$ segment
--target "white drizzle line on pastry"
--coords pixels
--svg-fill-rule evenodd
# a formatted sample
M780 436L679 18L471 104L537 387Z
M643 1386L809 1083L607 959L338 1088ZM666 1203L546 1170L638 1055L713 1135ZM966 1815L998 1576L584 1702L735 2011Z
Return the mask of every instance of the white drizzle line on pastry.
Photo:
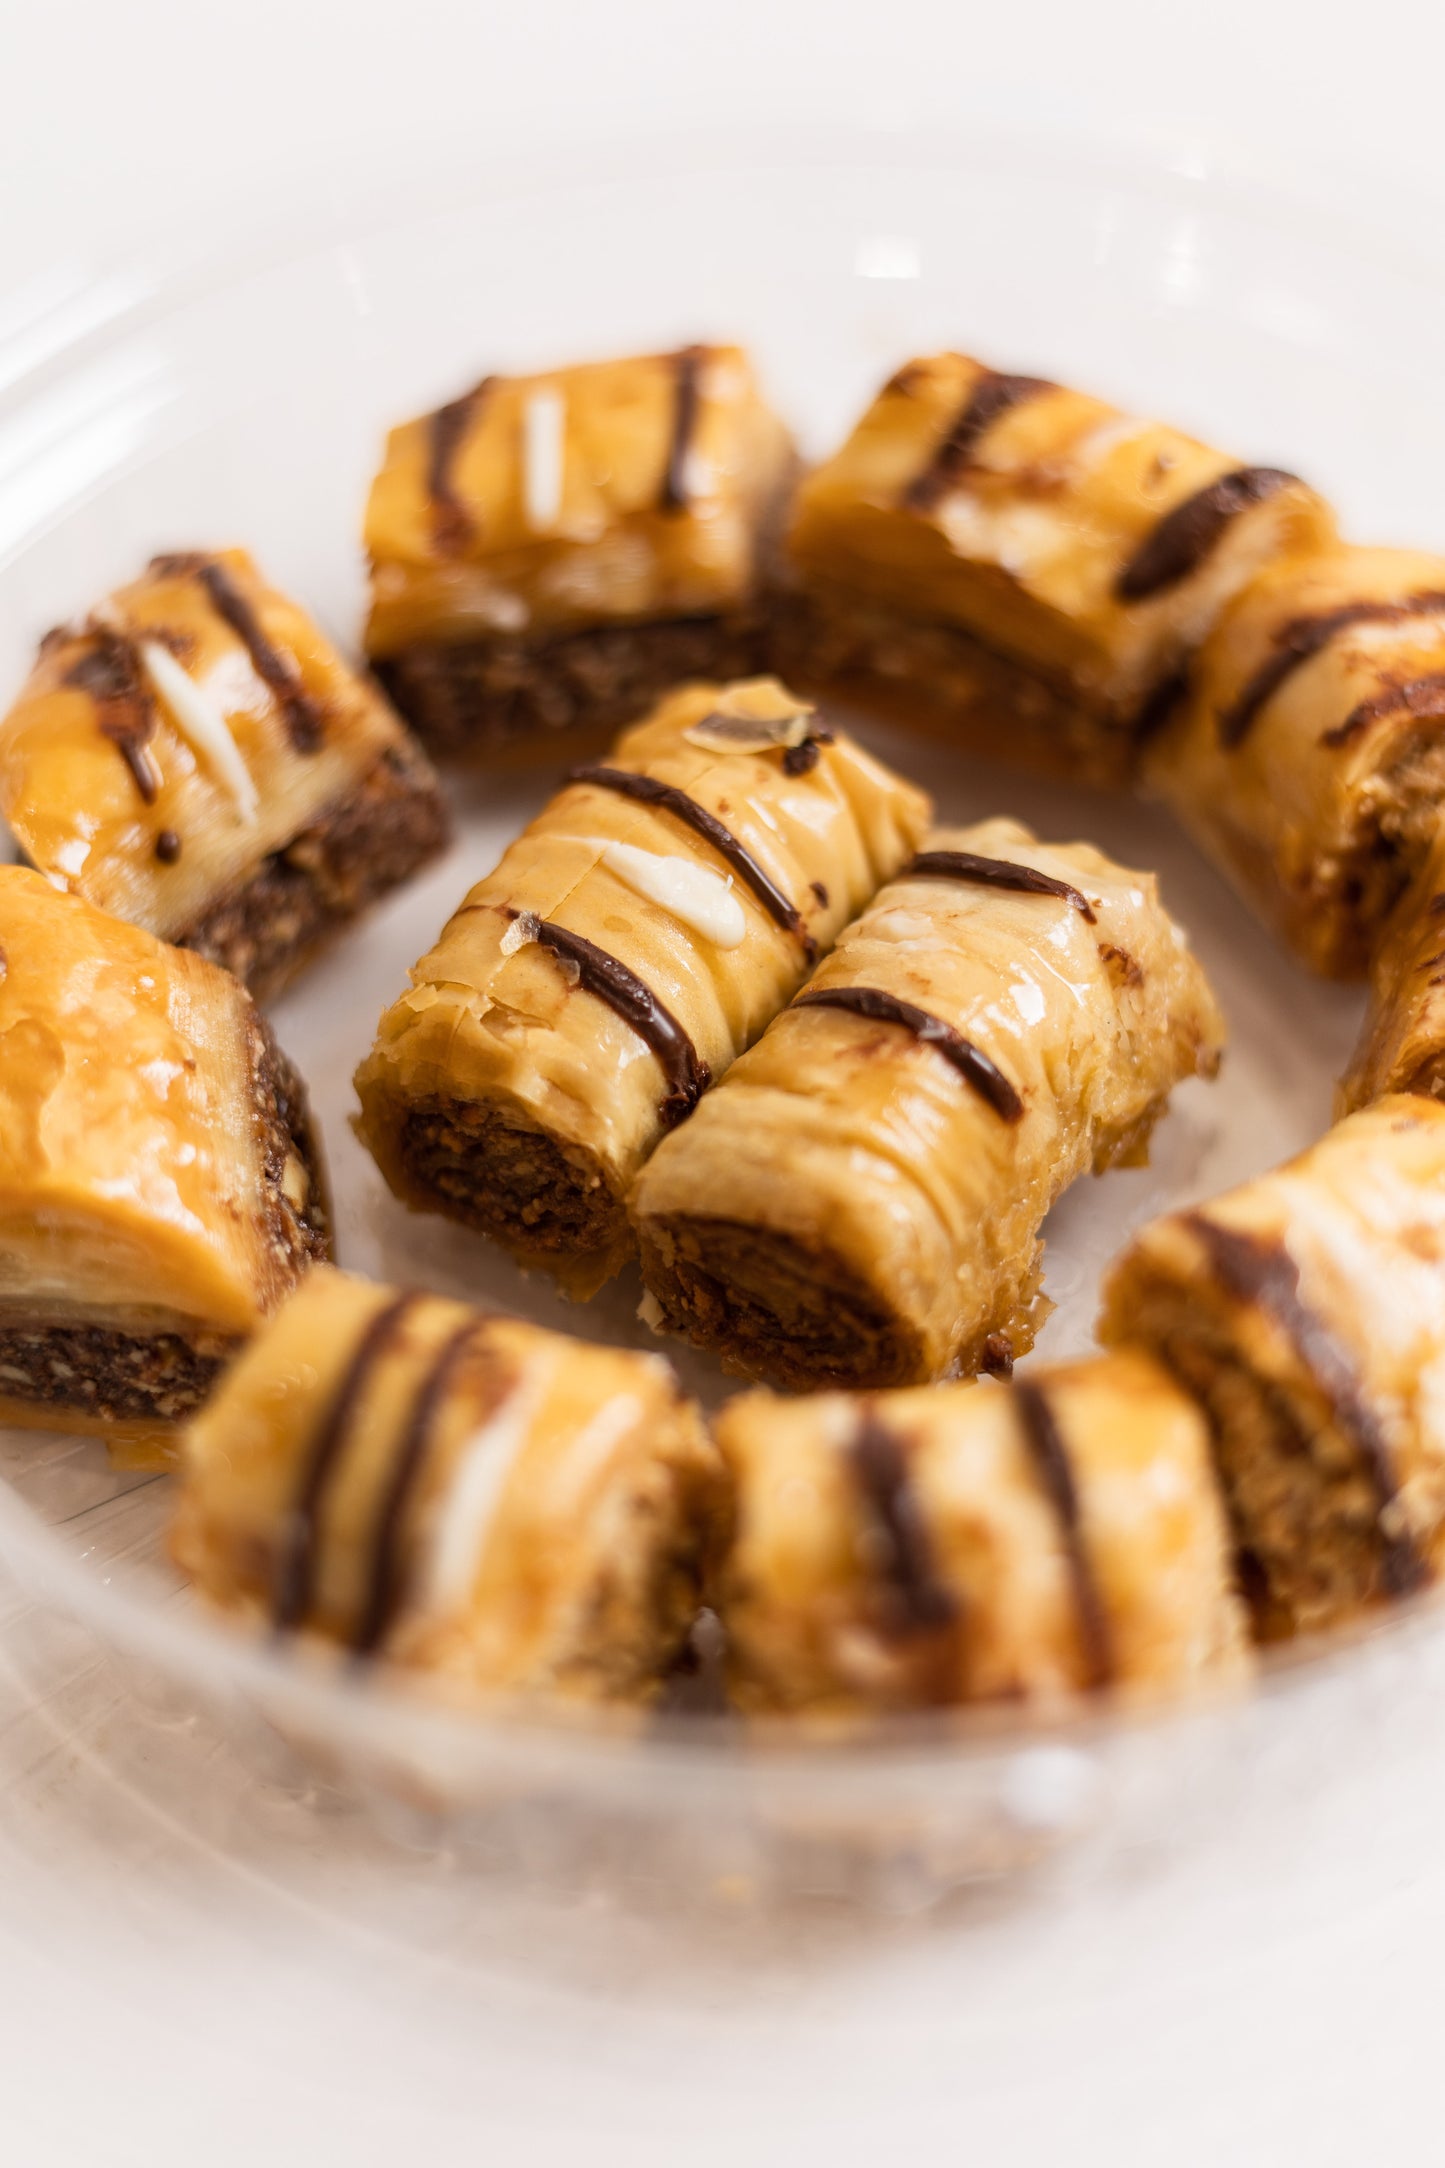
M722 877L686 859L650 852L629 844L592 837L578 839L598 850L601 862L636 893L655 904L718 947L729 951L741 945L747 934L747 920L733 889L732 876Z
M242 819L253 820L259 805L258 793L221 709L196 685L167 648L157 641L139 640L138 653L155 695L163 703L178 731L211 766L235 802Z
M535 1356L499 1407L464 1442L439 1511L419 1581L419 1605L424 1611L446 1614L465 1605L475 1581L479 1559L499 1498L559 1364L557 1354Z
M528 526L534 532L550 532L555 528L562 509L565 435L565 404L562 394L554 389L541 389L527 396L523 412L523 473L525 512Z

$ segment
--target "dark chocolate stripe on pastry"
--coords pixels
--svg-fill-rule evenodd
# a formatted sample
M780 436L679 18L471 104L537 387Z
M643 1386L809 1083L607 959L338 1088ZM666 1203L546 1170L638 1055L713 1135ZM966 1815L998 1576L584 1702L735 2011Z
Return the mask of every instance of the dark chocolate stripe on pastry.
M1322 748L1337 749L1347 746L1377 721L1406 714L1424 722L1445 719L1445 673L1432 673L1416 679L1390 686L1380 694L1358 704L1342 722L1322 734L1320 741Z
M658 501L661 509L670 512L686 511L689 502L686 470L700 404L700 374L708 349L700 344L681 349L673 356L674 388L673 418L664 473Z
M1162 732L1190 689L1190 675L1187 667L1181 666L1170 671L1145 697L1133 718L1131 733L1134 743L1139 746L1146 744Z
M395 1296L371 1316L355 1347L313 1439L298 1494L288 1516L275 1571L273 1594L273 1622L279 1630L293 1630L303 1623L312 1605L319 1520L329 1482L336 1470L371 1377L397 1339L409 1313L423 1298L413 1291Z
M905 870L904 877L929 876L1009 891L1043 895L1068 901L1088 924L1096 924L1096 915L1087 897L1074 886L1029 866L961 851L937 850L919 852Z
M148 746L157 726L157 709L146 683L136 646L128 637L106 626L87 633L93 644L65 673L63 683L88 695L97 706L99 732L118 749L145 804L155 803L162 779Z
M887 991L862 987L840 986L803 991L794 1001L793 1008L826 1007L845 1011L870 1020L898 1025L941 1054L1005 1122L1015 1122L1023 1116L1023 1102L1014 1086L982 1050L944 1021Z
M799 911L722 821L677 787L648 776L599 764L582 766L570 772L569 781L592 785L671 813L707 842L729 865L775 922L798 939L809 962L816 958L817 945Z
M870 1408L864 1413L848 1450L858 1485L883 1543L880 1576L887 1588L903 1632L930 1631L953 1624L960 1612L956 1597L938 1576L927 1531L909 1475L906 1454L897 1438Z
M1445 592L1423 591L1399 601L1360 600L1320 614L1302 616L1288 621L1276 636L1272 653L1258 668L1233 704L1218 716L1217 731L1220 745L1232 749L1244 740L1261 710L1293 673L1341 633L1357 625L1392 625L1445 613Z
M472 423L496 380L489 375L463 396L440 407L428 419L427 492L431 507L433 538L437 550L446 555L458 555L475 531L471 513L456 494L453 476L456 457Z
M903 502L910 509L927 511L956 484L957 480L970 463L981 438L1003 415L1031 398L1056 388L1050 381L1029 376L1007 374L986 370L977 378L957 416L925 466L904 491Z
M255 672L272 692L281 707L292 744L301 753L316 752L322 741L323 718L320 705L305 691L294 663L271 643L248 600L237 587L225 567L215 560L201 558L196 572L216 612L245 646Z
M1227 1294L1243 1306L1255 1305L1267 1313L1286 1335L1327 1402L1336 1427L1354 1445L1369 1473L1382 1514L1398 1494L1393 1452L1381 1425L1365 1402L1348 1352L1300 1296L1298 1266L1283 1246L1219 1224L1201 1213L1190 1213L1185 1222L1205 1252L1214 1275ZM1424 1585L1429 1577L1425 1562L1407 1532L1392 1534L1377 1523L1385 1582L1391 1594L1405 1594Z
M1102 1688L1113 1679L1115 1667L1109 1624L1084 1538L1080 1505L1067 1446L1053 1408L1042 1388L1030 1380L1016 1380L1012 1388L1020 1419L1020 1427L1040 1483L1056 1515L1064 1543L1089 1687Z
M395 1455L375 1528L364 1605L350 1645L357 1655L369 1655L380 1644L394 1619L401 1599L401 1541L408 1505L427 1458L437 1413L483 1322L473 1314L456 1327L440 1345L416 1392Z
M1183 581L1199 569L1235 518L1298 480L1287 471L1266 467L1245 467L1228 472L1183 501L1161 519L1119 573L1114 586L1117 598L1127 602L1145 600Z
M527 913L523 920L533 939L561 959L577 967L580 987L605 1003L635 1031L660 1063L668 1089L658 1113L665 1126L673 1126L689 1113L711 1080L710 1070L679 1023L639 977L615 957L574 932Z

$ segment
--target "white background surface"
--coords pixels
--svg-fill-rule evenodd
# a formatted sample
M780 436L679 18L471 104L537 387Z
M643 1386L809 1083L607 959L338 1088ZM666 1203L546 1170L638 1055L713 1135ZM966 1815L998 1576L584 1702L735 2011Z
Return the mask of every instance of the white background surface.
M796 1934L558 1918L520 1933L501 1893L404 1876L395 1902L435 1908L435 1955L390 1930L383 1873L214 1874L183 1810L171 1830L56 1744L30 1709L17 1619L0 1636L19 1675L0 1684L0 2156L7 2164L458 2161L901 2160L922 2148L983 2162L1327 2163L1438 2151L1439 1947L1445 1880L1405 1841L1412 1801L1371 1786L1366 1745L1355 1781L1243 1859L1229 1834L1110 1893L1037 1899L1020 1911L855 1929L827 1920ZM1431 247L1445 188L1438 121L1445 29L1439 7L1218 0L1206 10L1120 0L1035 0L1029 10L748 0L714 12L668 0L394 7L377 4L34 6L0 5L0 296L33 277L269 221L297 188L341 207L382 176L408 179L499 150L796 119L906 129L1013 116L1111 140L1165 141L1206 164L1221 141L1312 189L1334 174ZM467 1911L467 1964L455 1961L459 1909Z

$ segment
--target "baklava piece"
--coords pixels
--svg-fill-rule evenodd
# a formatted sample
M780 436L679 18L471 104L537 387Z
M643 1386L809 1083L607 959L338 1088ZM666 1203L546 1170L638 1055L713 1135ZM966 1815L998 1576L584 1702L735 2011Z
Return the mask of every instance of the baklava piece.
M645 1169L632 1198L644 1277L660 1324L720 1353L730 1365L784 1387L908 1385L982 1367L1005 1371L1031 1344L1040 1307L1040 1226L1053 1199L1083 1172L1144 1161L1149 1133L1181 1078L1218 1068L1223 1024L1204 974L1159 901L1154 877L1120 867L1086 844L1044 845L1016 822L997 820L939 833L842 938L800 995Z
M1445 831L1442 827L1412 886L1399 899L1370 962L1371 995L1359 1040L1336 1096L1336 1113L1339 1118L1391 1093L1408 1091L1445 1101Z
M463 397L393 431L369 500L365 535L373 573L366 651L399 706L438 755L490 754L507 745L549 751L558 731L609 733L640 715L678 681L746 675L763 665L760 588L795 463L789 435L760 395L747 355L735 347L690 346L678 352L560 369L527 377L488 377Z
M1335 531L1329 507L1297 478L1272 467L1244 466L1164 425L1132 418L1089 396L1032 377L999 373L956 352L910 362L887 383L841 449L803 482L787 536L777 625L778 665L806 689L860 696L962 747L1081 779L1116 783L1132 771L1139 740L1173 696L1180 670L1230 595L1281 549L1327 541Z
M681 1650L697 1613L704 1573L724 1525L725 1499L718 1458L699 1416L661 1358L584 1344L428 1294L401 1292L328 1270L313 1273L241 1357L183 1443L181 1494L172 1534L172 1555L209 1601L284 1631L306 1631L354 1652L441 1676L467 1688L625 1699L645 1697Z
M262 999L276 993L335 931L412 872L445 841L447 822L431 768L373 685L350 669L297 606L266 585L244 552L158 556L141 579L109 596L82 625L48 635L29 681L0 728L0 807L26 856L55 886L226 967Z
M53 889L33 870L0 868L0 1422L106 1433L119 1445L152 1445L205 1398L221 1365L311 1263L330 1253L325 1189L302 1086L243 988L220 969Z
M1198 656L1188 694L1149 752L1146 778L1261 917L1311 970L1337 978L1363 975L1387 914L1429 849L1445 784L1445 559L1396 550L1342 547L1295 556L1264 570L1232 603Z
M958 1385L868 1396L828 1394L789 1400L753 1392L727 1404L714 1427L735 1491L735 1531L719 1582L733 1696L749 1712L848 1716L983 1702L1054 1704L1088 1690L1163 1692L1247 1667L1248 1644L1203 1417L1157 1365L1133 1353L1035 1372L1004 1387Z
M1147 1226L1113 1269L1106 1285L1101 1334L1108 1343L1143 1343L1205 1404L1250 1586L1267 1633L1329 1625L1437 1578L1445 1551L1445 1107L1423 1098L1394 1096L1346 1119L1295 1161L1208 1204Z
M581 768L470 894L382 1020L376 1046L357 1074L361 1134L395 1193L415 1209L443 1211L501 1241L523 1265L546 1268L574 1295L592 1294L632 1250L624 1203L631 1180L656 1145L796 991L819 953L916 846L929 816L925 797L880 766L772 680L683 688L619 740L605 762Z

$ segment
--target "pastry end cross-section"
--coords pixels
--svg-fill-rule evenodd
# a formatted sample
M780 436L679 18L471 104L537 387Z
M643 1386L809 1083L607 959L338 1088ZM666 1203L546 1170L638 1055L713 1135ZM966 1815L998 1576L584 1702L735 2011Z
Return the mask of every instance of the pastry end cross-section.
M223 970L52 889L37 872L0 868L0 1420L30 1426L104 1432L116 1440L150 1440L195 1410L227 1358L308 1267L331 1252L327 1195L304 1090L243 988Z

